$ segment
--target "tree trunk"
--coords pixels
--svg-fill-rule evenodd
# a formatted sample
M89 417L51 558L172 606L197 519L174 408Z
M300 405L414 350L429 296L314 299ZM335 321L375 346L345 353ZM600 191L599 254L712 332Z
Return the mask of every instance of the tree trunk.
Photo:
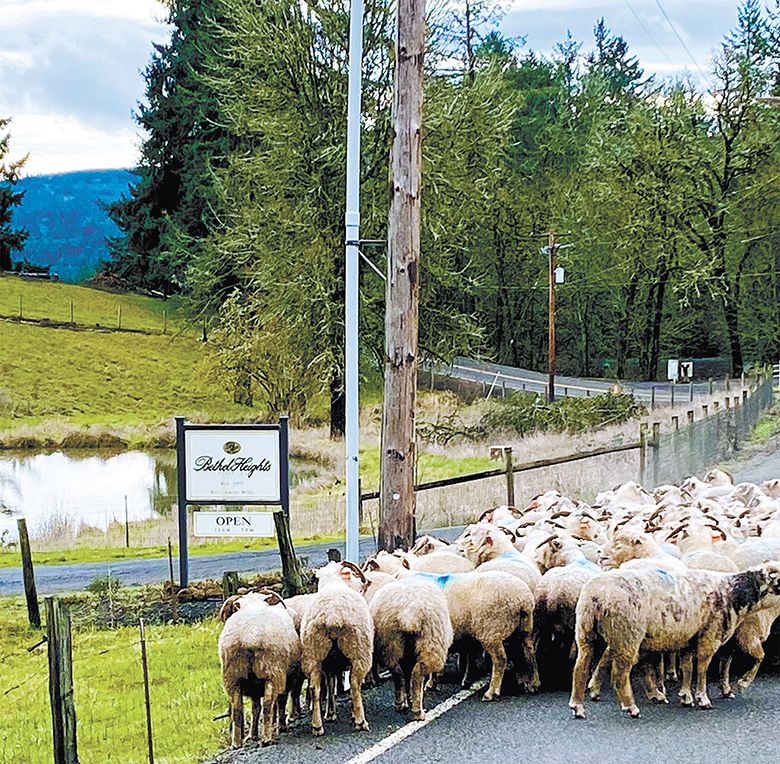
M626 303L624 312L620 319L618 343L617 354L616 374L617 378L622 379L625 377L625 367L629 338L630 319L632 314L636 297L638 280L638 276L635 272L631 278L626 297Z
M345 392L340 371L333 372L330 384L330 438L335 440L343 438L345 433L346 419L345 407L346 403Z
M385 374L380 485L380 518L378 544L380 549L410 548L414 540L416 499L414 491L415 454L415 419L417 364L419 290L420 212L422 141L423 64L425 41L425 0L399 0L397 7L397 36L393 109L394 137L391 156L392 198L389 218Z

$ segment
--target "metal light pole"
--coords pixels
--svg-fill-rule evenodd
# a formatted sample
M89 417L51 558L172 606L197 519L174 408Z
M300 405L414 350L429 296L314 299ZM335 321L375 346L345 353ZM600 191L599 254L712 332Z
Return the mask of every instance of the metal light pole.
M345 313L345 376L346 410L345 414L346 486L346 559L356 563L359 559L359 383L358 359L359 353L358 334L358 269L360 226L359 190L360 156L360 135L363 35L363 0L351 0L350 24L348 104L347 129L346 206L345 222L346 258Z
M555 280L556 254L555 233L550 230L548 241L547 251L549 259L549 289L548 312L548 393L547 398L550 403L555 402L555 357L556 353L555 338Z

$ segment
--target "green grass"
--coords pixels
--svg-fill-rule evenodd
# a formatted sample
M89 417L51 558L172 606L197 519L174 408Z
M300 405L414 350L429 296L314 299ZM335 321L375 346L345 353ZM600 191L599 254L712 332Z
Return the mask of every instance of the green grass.
M212 721L213 717L225 712L228 703L223 690L216 646L220 625L213 617L193 625L147 626L147 645L156 761L172 764L201 761L226 745L228 720ZM75 631L73 642L74 695L80 760L86 762L121 762L125 764L143 764L147 761L144 698L138 629L133 627L113 630ZM29 629L22 598L2 598L0 606L0 761L48 764L52 759L51 719L48 692L47 653L45 645L28 654L27 648L40 640L40 632Z
M158 423L177 414L197 414L205 412L213 416L246 417L248 409L231 404L224 390L204 378L201 367L203 348L197 341L184 337L106 334L39 327L0 321L0 428L13 428L61 419L79 425L98 424L111 427Z
M19 316L19 300L21 296L23 317L36 320L45 319L55 322L69 322L71 301L74 309L73 316L75 324L108 327L117 327L118 308L122 307L122 328L161 332L163 328L163 311L167 313L168 333L180 328L178 299L163 300L134 294L116 294L76 285L44 281L31 281L11 276L0 276L0 316Z
M85 546L66 550L33 552L33 564L40 565L70 564L158 558L167 557L167 546L154 546L130 548L120 547L93 547ZM246 551L260 551L271 548L276 548L276 538L255 538L251 540L242 539L224 540L199 544L191 544L188 549L191 556L219 554ZM336 541L341 537L333 535L318 534L293 540L296 548L308 545ZM15 567L21 564L18 550L8 551L0 551L0 568ZM173 550L175 565L178 553L176 546Z

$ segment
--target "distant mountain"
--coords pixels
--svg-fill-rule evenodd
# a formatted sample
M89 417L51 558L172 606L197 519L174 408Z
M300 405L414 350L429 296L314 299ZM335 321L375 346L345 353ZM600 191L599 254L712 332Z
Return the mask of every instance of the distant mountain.
M25 226L31 232L23 252L14 256L15 260L24 258L37 265L49 265L64 281L79 282L91 277L100 261L108 257L104 238L117 235L119 230L106 214L102 204L114 201L128 192L128 186L137 178L131 171L120 169L87 171L29 177L20 181L18 188L26 192L22 203L14 213L13 224Z

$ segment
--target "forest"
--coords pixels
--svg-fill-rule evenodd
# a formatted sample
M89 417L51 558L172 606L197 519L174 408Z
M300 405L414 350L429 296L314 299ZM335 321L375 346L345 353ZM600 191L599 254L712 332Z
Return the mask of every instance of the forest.
M565 39L552 51L530 51L522 39L507 39L498 32L502 6L491 0L455 0L430 4L425 74L420 350L423 359L446 360L459 353L532 369L544 369L547 337L547 259L540 251L554 230L567 280L558 288L557 325L560 373L654 380L667 357L723 357L734 374L780 355L780 139L780 13L757 0L743 0L735 27L723 40L715 40L706 88L692 78L668 81L646 74L626 41L603 19L595 19L593 40ZM332 429L338 433L343 420L344 198L349 3L344 0L173 0L170 5L171 40L155 47L145 73L146 99L135 116L147 134L131 192L108 208L121 233L110 240L108 270L138 288L183 294L193 319L208 322L213 368L237 402L261 403L271 411L303 411L312 392L330 392ZM389 0L367 0L364 33L361 210L365 257L383 271L389 196L388 178L394 50L393 7ZM383 364L384 282L366 263L361 274L361 371L367 379L380 377Z

